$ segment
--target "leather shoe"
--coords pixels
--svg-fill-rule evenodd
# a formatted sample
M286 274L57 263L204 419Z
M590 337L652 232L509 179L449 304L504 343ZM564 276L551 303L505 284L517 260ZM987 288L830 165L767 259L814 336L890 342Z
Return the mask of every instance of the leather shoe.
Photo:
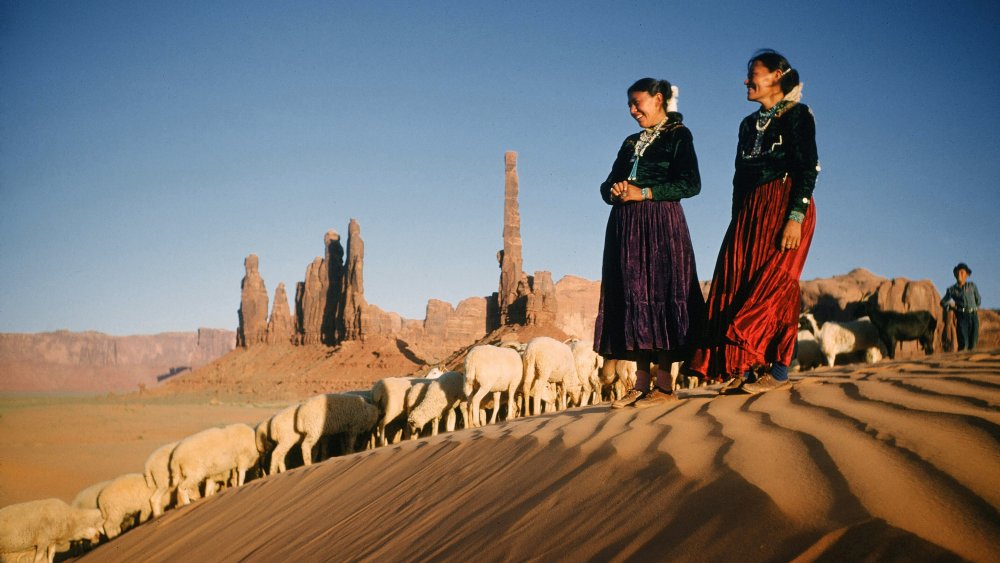
M789 384L788 380L779 381L773 378L771 374L768 373L761 376L755 381L752 383L744 383L740 388L746 393L755 394L772 390L783 386Z
M660 405L666 405L677 400L677 398L672 392L670 393L665 392L658 387L654 387L651 391L633 404L634 408L645 408Z

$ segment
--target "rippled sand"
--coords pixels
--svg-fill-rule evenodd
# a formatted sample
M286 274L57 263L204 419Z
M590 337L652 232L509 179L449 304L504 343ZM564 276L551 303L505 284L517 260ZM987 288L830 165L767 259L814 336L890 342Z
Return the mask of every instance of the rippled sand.
M167 514L84 556L86 561L385 560L766 560L949 559L996 560L1000 539L1000 353L980 353L885 363L875 367L831 369L795 380L795 384L763 395L714 397L704 389L681 393L684 399L662 408L611 410L604 404L448 434L344 457L253 482Z

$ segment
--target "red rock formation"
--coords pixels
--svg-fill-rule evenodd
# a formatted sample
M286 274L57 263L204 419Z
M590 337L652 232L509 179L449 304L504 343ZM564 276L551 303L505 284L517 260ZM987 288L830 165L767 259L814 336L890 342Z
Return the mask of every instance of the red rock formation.
M324 237L325 254L323 259L318 257L307 267L305 280L297 290L296 302L298 342L306 345L321 344L333 345L339 341L344 330L342 321L343 259L344 252L340 242L340 236L335 230L329 230Z
M522 279L522 242L520 232L520 220L518 200L518 177L516 167L517 153L509 150L505 155L505 193L503 219L503 249L498 255L501 271L498 298L500 324L523 323L524 319L512 314L511 307L518 298L518 286Z
M861 310L861 303L865 297L875 292L887 279L862 268L857 268L844 275L808 280L800 282L802 310L812 312L819 322L850 320L864 314Z
M365 317L364 313L367 306L364 296L363 271L364 249L364 243L361 237L360 226L356 219L351 219L349 225L347 253L347 261L343 279L342 315L344 330L341 340L357 340L362 339L368 329L364 324Z
M288 344L294 342L295 332L295 322L290 312L288 299L285 289L284 283L279 283L276 290L272 307L271 315L268 321L266 339L267 344Z
M86 391L90 392L135 391L139 384L151 387L173 375L202 366L232 351L237 340L232 330L200 329L196 332L166 333L152 335L112 336L96 332L76 332L62 331L32 334L0 333L0 391Z
M316 257L306 270L305 279L301 284L301 291L297 292L297 305L299 328L299 340L301 344L308 345L320 344L323 340L323 321L327 303L327 296L329 288L329 280L323 258Z
M341 244L339 234L333 230L329 230L324 237L325 249L325 256L323 268L326 273L326 296L324 312L322 323L322 343L332 345L341 341L344 333L343 314L344 250Z
M550 271L536 271L534 275L528 279L529 291L526 297L526 326L541 326L550 325L555 322L557 314L557 301L555 288Z
M266 288L258 269L258 258L254 253L245 258L245 274L241 286L241 304L238 312L239 320L239 325L237 333L237 341L239 346L246 348L266 342L268 299Z
M592 340L594 335L595 322L598 310L600 297L600 281L591 281L580 277L566 275L555 284L555 294L557 304L555 326L570 336L585 340Z

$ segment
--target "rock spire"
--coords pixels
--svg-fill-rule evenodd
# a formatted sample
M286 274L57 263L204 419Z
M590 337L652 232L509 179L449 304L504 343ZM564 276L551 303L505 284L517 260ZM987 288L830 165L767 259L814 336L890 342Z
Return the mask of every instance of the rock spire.
M509 150L505 155L505 187L503 217L503 249L497 254L501 271L498 296L499 320L502 325L524 322L522 318L516 318L520 315L513 315L512 309L518 298L518 286L522 279L522 241L520 231L520 219L518 197L519 182L517 171L517 153Z
M268 322L266 333L266 342L269 344L288 344L294 342L295 330L295 322L291 314L284 283L279 283L276 289L271 312Z
M237 345L244 348L248 348L266 341L268 302L266 287L258 269L258 257L254 254L250 254L245 260L245 275L241 284L241 304L238 312L239 322L237 334Z

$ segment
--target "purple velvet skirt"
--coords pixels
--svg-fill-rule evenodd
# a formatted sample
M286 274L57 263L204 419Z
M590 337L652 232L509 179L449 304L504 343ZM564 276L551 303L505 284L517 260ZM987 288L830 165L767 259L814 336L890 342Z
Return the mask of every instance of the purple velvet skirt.
M669 352L672 362L685 359L704 323L705 303L699 286L690 235L680 201L644 201L613 206L607 225L603 261L600 305L595 328L595 350L606 358L637 359L650 352Z

